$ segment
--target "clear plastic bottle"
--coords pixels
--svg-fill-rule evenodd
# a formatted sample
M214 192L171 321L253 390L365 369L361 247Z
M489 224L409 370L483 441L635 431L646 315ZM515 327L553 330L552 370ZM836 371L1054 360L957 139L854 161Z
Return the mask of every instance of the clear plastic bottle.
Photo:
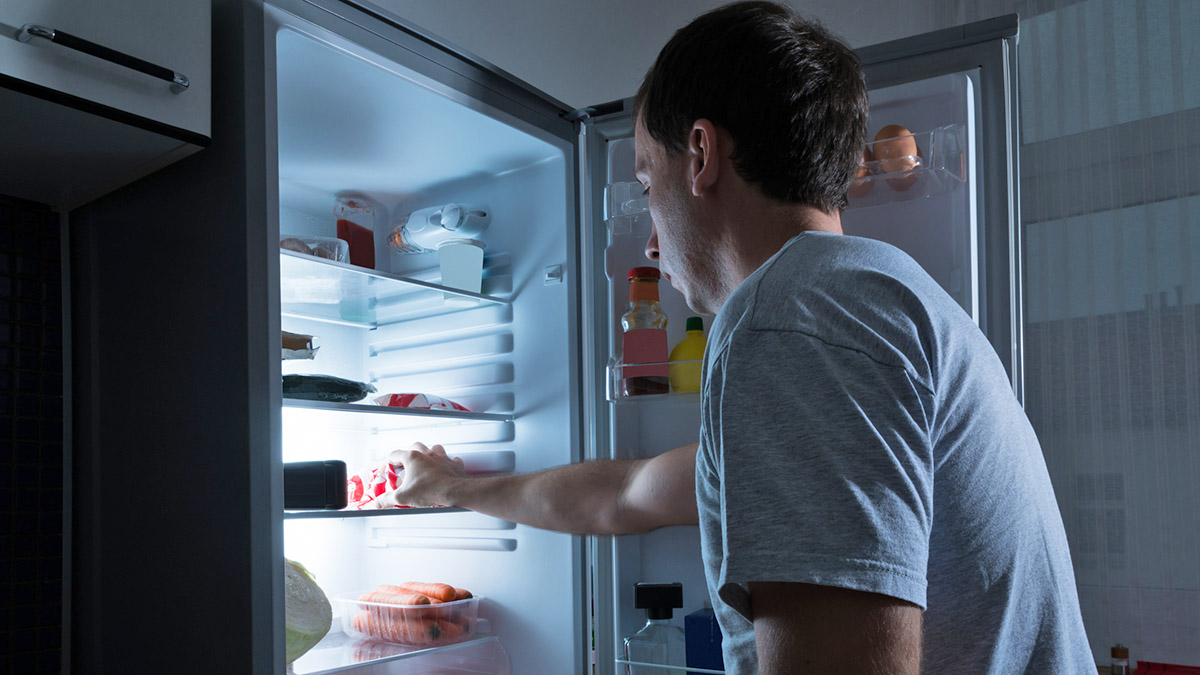
M666 363L668 359L666 326L668 316L663 312L659 299L658 284L660 276L659 269L652 267L636 267L629 270L628 279L630 283L629 308L620 320L624 331L622 362L627 365L623 368L621 384L621 395L628 396L668 393L669 389L669 375ZM661 364L656 366L628 365L630 364Z
M685 666L685 635L682 629L671 622L673 609L682 607L682 585L678 583L660 584L639 583L635 585L635 607L647 610L648 621L640 631L624 639L625 660L633 663L626 664L625 675L661 675L670 671L637 665L638 663L680 666Z

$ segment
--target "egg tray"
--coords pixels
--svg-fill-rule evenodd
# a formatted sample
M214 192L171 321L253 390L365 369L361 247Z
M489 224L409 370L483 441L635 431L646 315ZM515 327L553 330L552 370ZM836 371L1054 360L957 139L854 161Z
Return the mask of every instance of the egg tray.
M848 208L862 208L920 199L949 192L965 181L967 173L966 130L964 125L958 124L941 127L899 138L912 138L916 143L918 154L864 162L859 165L867 170L867 175L855 179L850 188ZM873 155L876 144L894 143L897 139L882 139L867 144ZM897 165L913 167L903 171L893 171Z

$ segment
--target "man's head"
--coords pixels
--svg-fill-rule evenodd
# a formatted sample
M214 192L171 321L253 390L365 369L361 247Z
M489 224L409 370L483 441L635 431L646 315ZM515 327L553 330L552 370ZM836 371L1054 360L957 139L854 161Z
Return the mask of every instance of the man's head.
M784 6L769 2L740 2L706 13L675 33L646 76L635 99L639 176L644 184L652 183L651 212L656 227L646 252L660 263L696 310L715 312L725 297L718 292L710 299L705 275L721 274L719 238L755 238L754 222L740 223L746 231L729 233L712 220L703 186L720 186L733 172L744 185L779 207L804 206L834 217L844 207L866 137L867 95L861 67L852 52L818 26L799 17ZM722 176L703 176L706 155L710 166L716 158L730 169Z

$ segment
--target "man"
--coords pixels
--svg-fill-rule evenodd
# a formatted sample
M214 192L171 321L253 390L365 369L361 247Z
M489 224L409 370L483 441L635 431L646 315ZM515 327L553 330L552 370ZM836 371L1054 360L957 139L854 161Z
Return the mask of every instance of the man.
M532 475L468 479L440 446L393 453L392 461L407 468L397 503L456 505L535 526L576 533L618 534L698 522L710 593L724 634L725 663L729 673L1074 673L1095 672L1081 620L1065 535L1036 437L990 344L959 306L908 256L880 242L841 235L840 213L864 143L867 101L861 69L850 50L780 5L754 1L717 9L679 31L663 50L636 96L636 174L649 193L653 227L645 251L697 312L716 313L705 356L700 443L644 460L582 463Z

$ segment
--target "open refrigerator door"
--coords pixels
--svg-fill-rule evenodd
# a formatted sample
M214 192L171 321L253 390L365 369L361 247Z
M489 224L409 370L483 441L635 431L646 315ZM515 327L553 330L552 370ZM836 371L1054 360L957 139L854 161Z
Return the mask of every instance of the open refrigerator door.
M1014 49L1015 15L860 50L871 86L867 147L842 220L845 234L881 239L907 252L980 324L1010 370L1017 388L1020 380L1019 335L1019 228L1015 218ZM634 176L632 102L627 100L614 111L605 107L588 121L587 144L592 253L591 283L606 291L591 309L597 348L590 370L596 399L606 400L593 427L598 456L617 459L649 457L699 440L700 394L686 386L633 394L623 383L633 370L701 365L683 358L661 363L634 363L623 354L621 317L629 300L629 268L650 264L642 253L650 231L648 200ZM683 583L683 606L671 621L678 628L706 625L684 620L685 615L704 612L708 594L700 558L699 532L697 527L672 527L641 535L597 539L592 562L598 578L611 579L611 587L598 587L595 621L596 673L721 673L720 665L696 660L696 650L682 662L668 659L650 664L631 658L624 641L646 623L646 613L634 604L634 583ZM666 316L669 346L684 339L685 320L691 313L679 292L660 282L660 304ZM686 642L709 640L689 633ZM701 317L707 328L712 317Z
M418 442L442 444L473 473L530 472L580 459L581 442L575 283L574 130L556 117L540 125L492 105L487 92L428 54L428 45L388 20L346 4L283 0L266 8L268 205L281 242L278 329L295 343L283 365L281 462L344 462L350 486L346 508L290 509L278 514L285 557L303 564L333 604L333 626L320 642L290 665L293 673L456 673L573 672L585 661L582 540L450 507L372 509L375 490L396 485L387 463L389 452ZM410 582L446 584L452 596L423 605L392 588Z

